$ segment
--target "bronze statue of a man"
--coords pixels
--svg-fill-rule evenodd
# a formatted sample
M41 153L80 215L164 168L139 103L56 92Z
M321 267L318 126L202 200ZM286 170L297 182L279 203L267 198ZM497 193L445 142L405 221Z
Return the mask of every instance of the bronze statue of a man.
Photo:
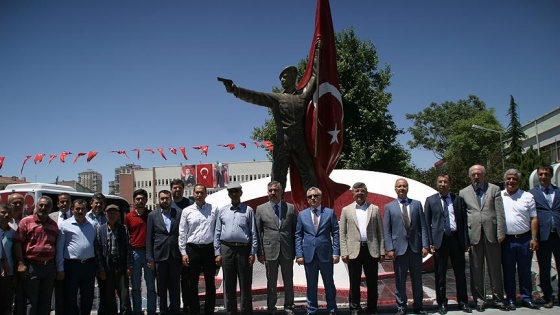
M317 181L312 160L307 146L304 132L305 126L305 116L307 107L313 96L316 86L319 50L322 48L319 40L316 46L316 50L312 76L305 88L297 91L297 68L293 66L288 66L280 72L279 78L283 89L281 93L269 93L259 92L242 88L235 85L232 80L217 78L225 85L227 93L232 93L238 98L250 103L271 108L276 126L276 137L274 143L272 167L272 180L281 182L282 187L286 187L288 169L292 159L300 174L304 191L317 185Z

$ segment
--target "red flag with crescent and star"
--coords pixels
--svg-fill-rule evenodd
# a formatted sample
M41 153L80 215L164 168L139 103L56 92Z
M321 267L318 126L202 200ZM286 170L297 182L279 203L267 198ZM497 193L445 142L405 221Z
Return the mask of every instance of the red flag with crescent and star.
M213 187L213 175L214 173L213 168L213 164L197 164L196 167L196 179L197 183L199 183L203 184L207 187Z
M319 60L318 79L319 87L316 91L313 99L308 106L306 117L306 125L305 136L309 151L312 158L319 188L322 190L322 204L333 209L336 198L349 189L349 186L332 181L329 176L337 164L341 153L343 141L343 107L339 85L336 59L335 36L332 22L329 0L318 0L316 10L315 29L309 55L309 62L303 76L298 85L298 89L303 89L313 77L313 64L317 42L320 38L322 47L320 51ZM292 163L290 170L290 179L293 202L299 210L307 208L306 193L303 189L300 176L296 166Z

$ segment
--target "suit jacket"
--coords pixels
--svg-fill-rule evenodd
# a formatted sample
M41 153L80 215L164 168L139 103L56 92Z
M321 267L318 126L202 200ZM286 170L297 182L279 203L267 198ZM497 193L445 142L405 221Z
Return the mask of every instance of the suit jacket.
M441 197L439 193L436 193L426 199L424 210L426 217L426 221L428 228L429 243L437 249L441 248L444 232L444 216L443 211L448 211L443 206ZM470 245L466 225L467 227L467 207L463 198L454 194L448 194L451 198L454 212L455 222L457 229L456 231L459 239L460 246L463 251Z
M552 207L548 204L540 185L529 191L534 197L536 207L537 211L537 215L539 223L539 238L543 241L547 241L549 237L552 226L552 218L554 218L554 226L559 236L560 236L560 189L552 185L551 186L554 190L554 197Z
M126 272L127 268L132 268L133 264L132 251L130 244L128 231L125 226L119 223L116 223L116 229L115 229L117 237L118 256L117 271L112 268L113 265L111 261L113 258L109 244L107 222L97 228L95 240L94 242L96 257L98 264L98 270L111 271L122 273Z
M281 214L280 227L278 224L278 218L270 202L265 203L257 206L255 216L256 220L259 246L257 255L262 256L264 255L266 260L277 260L281 252L285 259L289 260L293 260L295 256L295 233L297 221L297 217L295 212L294 205L281 201L280 204Z
M161 208L155 211L150 212L148 216L146 236L146 257L147 261L163 261L172 258L181 259L181 254L179 250L178 240L179 226L181 214L182 212L171 206L171 224L170 231L168 232L162 217Z
M361 249L359 224L356 213L356 201L342 209L340 221L340 238L341 256L349 256L349 259L355 259L359 254ZM371 256L378 259L380 255L385 255L385 248L383 230L383 223L381 215L379 211L379 207L368 202L366 202L367 210L366 209L367 225L366 232L367 238L368 250Z
M303 257L306 264L310 263L316 254L320 262L332 262L332 256L340 256L339 225L333 209L328 208L321 206L320 209L321 214L317 232L315 232L311 215L314 215L311 208L307 208L299 213L297 220L295 239L296 245L296 257Z
M421 203L416 200L409 199L409 208L410 229L407 237L401 205L397 199L385 205L384 210L384 238L386 251L394 251L397 256L405 254L408 247L415 253L420 253L423 248L429 249L429 244L428 233L424 215Z
M458 193L465 201L467 205L467 213L468 231L470 243L474 245L478 244L480 240L481 230L483 228L488 241L492 243L498 242L498 238L505 237L506 228L504 207L500 189L498 186L488 183L481 205L478 204L476 193L472 185L467 186Z

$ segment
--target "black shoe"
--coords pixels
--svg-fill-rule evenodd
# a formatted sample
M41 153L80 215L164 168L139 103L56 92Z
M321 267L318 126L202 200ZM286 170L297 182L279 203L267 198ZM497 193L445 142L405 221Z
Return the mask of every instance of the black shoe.
M543 306L545 308L552 308L554 304L555 303L551 300L548 301L547 300Z
M540 307L532 302L533 301L528 301L530 302L522 302L522 307L524 307L537 310L541 308Z
M337 315L336 311L332 311L328 313L330 314L328 315Z
M295 313L293 309L286 308L285 311L286 315L295 315Z
M464 305L463 303L460 307L461 310L466 313L472 313L472 310L470 306L466 303Z
M502 311L508 311L510 310L509 306L508 306L501 302L497 302L495 305L495 309L496 308Z
M404 309L399 309L396 314L397 315L406 315L406 310Z
M426 311L422 310L414 310L414 314L423 315L428 315L428 313Z
M479 312L484 312L486 307L484 307L486 306L482 304L478 304L476 307L476 310Z
M507 305L505 306L509 309L507 310L514 311L516 310L516 306L515 303L512 302Z
M446 314L448 311L447 307L445 306L447 305L440 305L438 309L438 313L444 315L442 314Z

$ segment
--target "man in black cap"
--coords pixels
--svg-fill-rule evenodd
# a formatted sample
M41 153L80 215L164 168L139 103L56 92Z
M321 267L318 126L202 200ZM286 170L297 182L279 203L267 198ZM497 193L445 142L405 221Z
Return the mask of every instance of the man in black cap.
M280 182L282 187L286 187L288 169L292 159L300 174L304 190L317 186L317 180L310 154L306 144L304 131L307 106L315 93L319 51L321 47L320 40L317 44L312 77L303 90L297 90L296 82L298 73L296 66L288 66L280 73L279 78L283 89L281 93L266 93L245 89L237 86L229 79L219 79L226 86L226 91L233 94L238 98L250 103L270 108L276 125L276 138L274 142L272 173L272 180Z

